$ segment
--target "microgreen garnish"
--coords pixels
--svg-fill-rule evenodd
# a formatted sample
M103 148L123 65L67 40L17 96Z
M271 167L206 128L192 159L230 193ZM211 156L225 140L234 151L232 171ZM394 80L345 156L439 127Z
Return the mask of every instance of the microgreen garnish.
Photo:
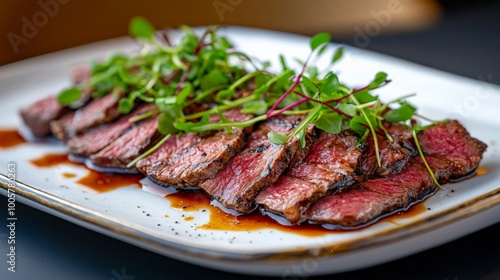
M420 156L425 166L433 180L437 187L441 188L441 186L436 178L434 173L428 163L423 153L422 149L418 140L417 133L417 129L413 129L413 138Z
M190 27L182 26L183 36L175 43L166 32L156 33L152 24L142 17L132 18L129 28L131 36L143 42L143 49L132 57L117 54L104 61L92 65L92 75L88 81L61 92L57 100L64 105L70 105L81 98L83 89L90 90L93 98L99 98L107 94L115 94L119 100L119 110L123 113L130 113L139 103L151 103L157 105L155 109L132 118L131 121L140 121L153 117L158 119L158 131L166 136L158 144L128 165L131 166L155 150L172 135L226 129L229 133L234 128L243 128L282 114L305 114L304 118L289 136L272 132L267 135L273 144L284 144L292 137L298 137L302 146L306 145L306 128L312 124L319 129L335 135L348 127L360 136L360 143L372 135L379 165L380 161L377 135L385 135L389 141L393 141L382 122L395 122L406 123L416 117L424 118L416 113L416 108L407 102L408 95L383 104L372 91L389 84L388 75L383 72L376 73L372 81L363 87L352 89L342 83L332 69L343 57L344 47L338 47L332 52L327 69L320 69L313 64L329 52L331 36L327 33L319 33L309 41L310 51L305 60L297 59L300 69L297 73L283 55L279 57L281 71L276 73L267 69L271 65L265 61L259 61L236 49L230 41L217 33L217 27L209 27L200 36ZM255 117L247 121L236 122L226 118L222 112L236 108ZM187 114L189 108L198 104L209 104L204 111ZM219 121L209 121L212 114L219 114ZM400 104L395 108L388 107L394 104Z
M78 101L81 95L81 90L77 88L68 88L70 89L63 90L58 96L58 102L63 105L68 105L74 102Z

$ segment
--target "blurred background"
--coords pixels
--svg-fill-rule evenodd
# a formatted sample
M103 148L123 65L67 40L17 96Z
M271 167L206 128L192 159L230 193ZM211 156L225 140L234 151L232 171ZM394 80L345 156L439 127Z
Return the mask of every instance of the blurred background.
M500 55L496 54L500 47L500 1L434 0L317 0L310 1L292 0L201 0L169 1L135 0L107 1L58 0L34 0L30 1L2 0L0 4L0 65L67 48L128 34L128 22L133 16L140 15L146 17L158 28L175 28L182 24L194 26L215 24L220 25L238 25L277 30L308 35L324 31L330 32L335 41L399 57L436 68L474 78L491 76L490 82L500 83Z

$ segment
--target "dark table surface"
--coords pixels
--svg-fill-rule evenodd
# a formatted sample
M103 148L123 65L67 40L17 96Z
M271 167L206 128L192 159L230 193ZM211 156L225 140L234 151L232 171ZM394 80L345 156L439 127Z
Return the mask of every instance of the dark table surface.
M17 207L17 216L21 218L16 227L17 253L17 273L7 273L5 263L6 231L2 229L0 236L1 267L0 272L0 279L179 279L256 279L256 277L238 275L207 269L170 259L88 230L19 203ZM379 36L372 38L365 48L398 57L432 67L465 76L500 84L500 2L483 1L479 4L456 7L448 10L439 24L431 29L419 32ZM500 224L496 224L480 231L444 245L396 261L365 269L346 273L317 277L321 279L447 279L451 280L474 279L500 279ZM339 42L355 45L353 38L334 38ZM6 221L6 211L0 211L0 220ZM0 205L7 205L6 197L0 196Z

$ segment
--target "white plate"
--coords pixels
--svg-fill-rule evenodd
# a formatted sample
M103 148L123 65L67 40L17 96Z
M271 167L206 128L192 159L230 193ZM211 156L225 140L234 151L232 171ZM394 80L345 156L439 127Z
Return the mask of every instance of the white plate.
M334 232L314 237L271 229L247 231L225 230L204 230L195 228L208 222L210 211L184 212L170 208L169 200L134 186L124 187L100 194L74 182L79 178L86 175L86 168L62 165L51 168L37 168L28 161L50 153L65 153L64 145L54 143L29 143L0 151L0 191L6 196L8 185L8 162L15 161L18 182L14 188L18 201L85 227L158 253L188 262L221 270L249 274L303 277L313 275L345 271L370 266L412 254L455 239L500 221L500 163L497 139L500 131L500 121L495 117L500 103L500 88L491 84L460 77L381 55L353 48L346 48L344 59L336 68L342 81L354 86L367 84L377 71L386 71L393 82L379 91L384 101L413 91L419 94L413 100L422 114L438 119L449 117L458 118L473 135L487 143L489 147L481 166L488 170L487 174L446 186L424 202L427 211L382 221L361 230L346 232ZM69 85L68 68L104 56L118 50L129 51L138 48L130 39L122 38L80 47L27 60L0 68L0 128L17 128L21 123L18 113L19 108ZM268 59L278 65L276 58L281 52L288 57L304 58L308 53L308 38L288 34L245 28L231 27L224 30L239 49L261 59ZM77 174L77 178L64 178L65 171ZM183 214L194 218L186 221Z

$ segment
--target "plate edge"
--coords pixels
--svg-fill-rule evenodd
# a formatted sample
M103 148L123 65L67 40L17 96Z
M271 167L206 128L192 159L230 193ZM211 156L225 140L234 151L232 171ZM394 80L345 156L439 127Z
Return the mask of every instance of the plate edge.
M113 233L120 236L121 240L129 243L147 245L147 249L163 252L188 254L192 257L199 258L208 258L212 260L244 262L251 260L256 261L272 261L279 262L301 260L307 257L326 257L353 252L395 242L398 238L409 238L424 232L448 225L456 221L479 213L500 204L500 187L445 211L406 225L380 232L370 238L362 237L351 241L339 243L322 245L317 247L303 248L273 252L257 253L235 253L204 248L200 248L174 242L158 237L153 234L134 229L131 223L117 218L108 217L103 213L66 200L16 180L14 188L14 192L24 198L62 214L61 218L76 224L72 219L82 222L90 229L97 227L109 236ZM0 173L0 187L6 191L11 188L8 177Z

